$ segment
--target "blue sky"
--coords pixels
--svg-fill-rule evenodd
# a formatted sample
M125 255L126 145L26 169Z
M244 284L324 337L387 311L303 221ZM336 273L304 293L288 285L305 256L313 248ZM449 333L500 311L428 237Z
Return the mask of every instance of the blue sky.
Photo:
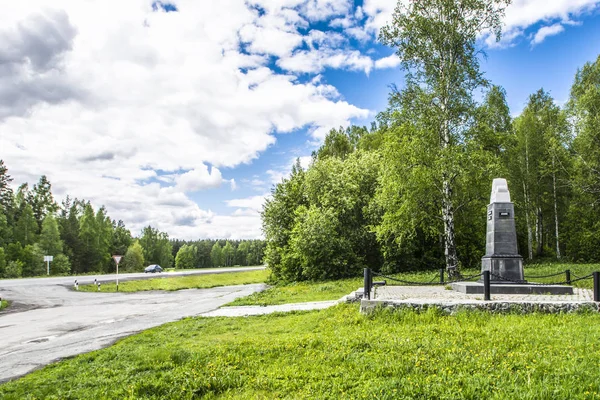
M403 75L392 49L379 45L376 39L379 29L389 20L395 4L390 0L174 0L158 2L151 0L89 0L29 0L9 7L0 17L0 58L7 61L0 69L0 152L16 184L34 183L45 173L58 201L67 195L91 200L95 206L105 205L112 218L121 219L137 235L143 226L152 225L176 238L256 238L261 236L259 211L273 184L287 175L295 158L300 157L305 166L329 129L354 123L369 126L376 113L386 108L390 83L402 87ZM600 0L515 0L506 12L504 41L497 45L484 35L480 40L488 55L480 64L490 82L504 87L512 114L517 116L532 93L543 87L561 104L567 100L576 69L600 55Z

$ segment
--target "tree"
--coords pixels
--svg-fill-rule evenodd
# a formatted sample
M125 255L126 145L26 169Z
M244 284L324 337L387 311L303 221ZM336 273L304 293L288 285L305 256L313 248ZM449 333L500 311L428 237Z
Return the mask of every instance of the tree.
M4 163L4 161L0 159L0 212L4 212L5 216L6 216L8 221L12 223L12 215L14 200L14 196L13 191L10 185L13 180L9 174L7 168Z
M67 275L71 273L71 264L68 257L63 254L59 254L54 257L53 261L52 261L50 269L51 275Z
M81 262L83 253L82 241L80 235L80 229L79 216L85 203L76 199L73 202L68 195L62 203L61 211L58 220L60 227L61 238L64 242L63 251L70 261L73 273L80 273L85 271Z
M218 242L217 243L216 241L211 250L211 256L212 266L215 267L219 267L223 265L223 258L222 249Z
M198 250L196 246L192 245L185 244L178 250L175 260L175 267L178 269L193 269L196 265L196 258Z
M5 277L6 269L7 264L6 259L4 248L0 247L0 278L1 278Z
M242 241L238 246L236 250L236 259L235 264L245 266L249 265L248 262L248 256L250 248L250 243L247 241Z
M114 253L119 255L125 254L131 244L133 240L130 232L125 226L124 222L120 219L117 224L113 220L113 229L112 248Z
M400 1L393 15L393 24L381 28L380 41L395 48L406 73L406 89L392 94L392 99L402 104L413 116L412 122L417 124L416 135L429 136L435 155L435 176L440 183L439 195L443 225L444 250L446 267L451 274L458 268L455 235L455 182L460 172L459 147L463 140L474 109L472 95L474 90L487 84L480 71L476 46L478 35L491 30L499 41L501 33L501 20L509 0L461 0L457 1L439 0L413 0L406 5Z
M6 268L5 275L6 278L18 278L22 277L23 262L22 264L22 262L17 260L18 261L10 261L7 266Z
M225 266L232 266L235 258L235 249L231 243L231 242L227 241L225 246L223 247L222 254L222 259Z
M12 242L12 229L9 227L7 218L5 214L0 207L0 247L3 247L7 245L11 242Z
M38 222L40 229L42 222L46 215L51 214L57 211L58 207L53 197L51 190L51 184L43 174L36 185L34 185L31 194L31 203L35 217Z
M122 261L122 266L125 271L133 272L138 271L142 271L145 265L144 260L143 249L138 240L135 240L128 248L126 252Z
M37 233L39 228L37 222L33 213L33 210L30 204L25 204L25 205L21 214L17 221L15 229L14 234L15 239L20 242L24 246L31 245L35 243L37 239Z
M568 212L568 224L567 247L572 257L578 260L600 260L600 131L600 60L600 56L593 62L587 63L577 71L567 107L568 113L573 125L575 136L572 147L574 153L573 162L573 178L571 182L573 193Z
M42 225L42 230L39 239L39 245L46 255L56 256L62 252L63 248L63 244L60 238L59 228L56 220L52 214L48 214L44 219Z
M172 246L170 242L168 234L161 232L150 226L143 229L141 238L139 240L144 252L144 258L147 263L152 264L159 264L164 268L168 268L172 267L173 263Z

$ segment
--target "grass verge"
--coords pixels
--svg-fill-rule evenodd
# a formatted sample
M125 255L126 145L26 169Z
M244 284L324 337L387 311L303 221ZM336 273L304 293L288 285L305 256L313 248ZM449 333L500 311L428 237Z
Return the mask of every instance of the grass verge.
M336 300L363 286L363 278L353 278L343 280L324 282L298 282L287 284L278 284L262 292L238 299L226 305L233 306L258 305L262 306L315 301ZM567 269L571 270L572 279L588 275L595 271L600 271L600 264L578 264L556 263L547 263L545 264L532 264L524 266L525 278L532 282L543 283L551 283L562 282L566 279L563 273ZM390 275L391 277L410 282L416 282L425 283L430 282L439 283L439 271L420 271L418 272L408 272ZM592 289L592 278L580 281L574 282L573 286L583 288ZM480 274L480 269L464 269L460 271L464 277ZM536 278L528 279L528 276L536 276L547 275L561 273L561 275L547 278ZM387 279L389 285L404 285L404 283L396 282ZM387 280L384 278L375 276L374 281Z
M247 399L278 398L301 399L395 399L412 398L501 399L600 398L600 372L597 367L600 362L600 318L599 314L553 315L495 315L478 312L463 312L453 316L443 316L432 309L425 313L380 311L371 316L360 315L355 306L342 305L321 311L240 318L191 318L152 329L120 341L110 348L83 355L54 364L18 380L0 386L0 399L87 399L108 398L131 399L190 399L194 398Z
M226 305L230 306L260 305L262 306L306 302L332 300L337 300L362 286L362 279L357 278L323 282L298 282L287 284L278 284L262 292L256 293L249 296L237 299L233 302Z
M255 270L253 271L242 271L238 272L195 275L180 277L168 277L168 275L164 275L160 278L137 280L123 281L119 283L119 292L133 292L153 290L166 290L171 291L176 290L196 288L209 288L213 287L257 283L265 282L269 277L270 272L267 270ZM116 292L116 283L101 283L101 292ZM90 285L80 285L79 291L97 291L97 287L91 283Z
M8 307L9 306L9 302L5 300L0 300L0 310L1 310Z

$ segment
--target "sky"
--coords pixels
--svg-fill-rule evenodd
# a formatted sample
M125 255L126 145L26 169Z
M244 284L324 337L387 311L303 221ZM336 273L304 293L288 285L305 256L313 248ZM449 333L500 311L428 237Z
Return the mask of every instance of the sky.
M370 126L376 114L386 108L390 84L403 88L403 73L394 50L377 43L378 30L390 22L396 1L388 0L113 0L0 0L0 155L14 180L15 190L21 183L35 184L43 174L50 180L56 201L61 201L67 194L106 207L112 219L122 219L135 236L148 224L176 238L190 240L207 238L248 239L262 237L260 211L274 184L287 176L296 157L307 167L312 153L330 129L353 124ZM512 115L517 116L526 104L528 96L543 87L560 105L566 103L576 70L600 55L600 0L513 0L505 14L503 39L498 43L483 34L478 44L488 55L480 64L489 81L505 88Z

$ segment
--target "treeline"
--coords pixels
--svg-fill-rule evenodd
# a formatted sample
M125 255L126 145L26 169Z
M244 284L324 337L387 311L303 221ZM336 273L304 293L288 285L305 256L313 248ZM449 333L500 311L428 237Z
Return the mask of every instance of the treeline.
M448 267L448 253L455 251L458 267L479 267L485 248L486 211L493 177L506 177L515 208L520 252L526 260L557 259L592 262L600 262L600 90L600 57L593 63L588 63L576 74L568 103L561 108L547 91L541 89L529 97L526 107L518 117L511 118L502 87L490 86L480 104L474 104L460 117L464 119L460 130L447 137L451 142L441 146L436 129L441 125L430 99L423 93L394 91L391 95L389 108L380 114L370 129L355 126L331 131L318 151L314 152L311 165L304 171L297 162L290 176L275 187L262 213L267 245L265 260L278 278L288 280L340 278L359 275L364 266L388 272ZM449 251L448 234L452 222L454 248Z
M179 258L179 268L189 268L215 266L260 264L263 255L264 241L209 241L185 242L169 239L169 235L150 226L144 228L138 238L134 238L123 222L110 219L104 207L95 209L89 201L67 198L59 205L55 200L48 179L44 176L30 189L28 184L22 184L15 194L10 186L12 179L4 162L0 159L0 278L13 278L45 275L47 266L43 260L45 255L54 256L49 268L52 275L59 275L114 272L116 267L111 255L125 255L119 265L121 271L128 272L142 271L146 265L157 264L170 269Z
M175 260L175 266L179 269L199 268L229 266L249 266L262 264L266 243L262 240L207 240L190 241L172 240L173 251L176 255Z

